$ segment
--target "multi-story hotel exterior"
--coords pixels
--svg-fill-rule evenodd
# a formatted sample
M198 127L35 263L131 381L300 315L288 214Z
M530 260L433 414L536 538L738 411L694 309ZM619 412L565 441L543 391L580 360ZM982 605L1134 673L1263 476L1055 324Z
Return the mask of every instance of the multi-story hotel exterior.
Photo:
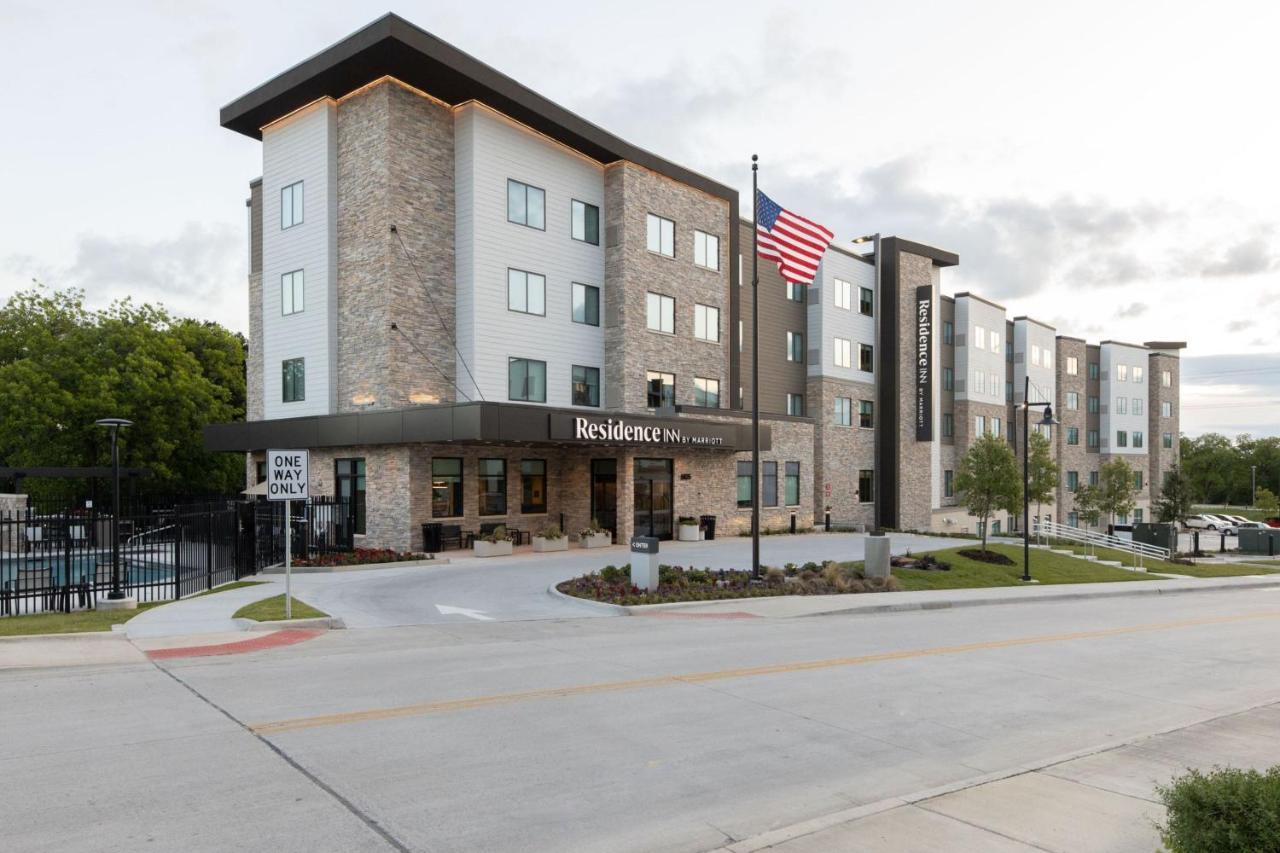
M721 532L747 531L751 515L751 229L737 191L628 144L395 16L387 16L223 108L222 126L262 141L263 174L250 184L250 318L247 422L208 427L209 449L246 452L251 484L269 446L310 449L313 494L350 495L362 503L358 533L370 546L421 547L421 524L502 522L528 530L562 522L571 534L595 519L621 537L639 533L669 537L678 516L716 515ZM827 511L840 524L961 531L974 528L951 487L958 458L983 430L1011 437L1025 376L1060 416L1052 441L1063 470L1062 489L1044 515L1074 523L1070 491L1116 455L1131 463L1144 516L1178 450L1178 343L1091 345L972 294L941 295L942 271L960 262L953 253L892 237L882 240L879 259L833 244L811 287L787 287L771 263L760 263L760 402L762 414L762 524L768 529L819 522Z

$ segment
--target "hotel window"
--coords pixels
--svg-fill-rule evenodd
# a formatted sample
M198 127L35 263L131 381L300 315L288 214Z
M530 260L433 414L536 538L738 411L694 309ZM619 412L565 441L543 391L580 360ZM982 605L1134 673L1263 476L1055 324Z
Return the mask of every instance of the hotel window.
M874 308L874 294L872 289L864 287L859 288L860 293L859 308L861 314L867 316L873 316Z
M1128 446L1128 432L1120 429L1116 434L1116 448L1123 448Z
M674 298L651 292L647 292L647 329L668 334L674 334L675 302Z
M800 394L793 394L789 393L786 398L787 408L787 414L793 416L801 417L805 415L804 404L804 395Z
M852 351L851 341L845 338L837 337L833 339L834 349L834 360L835 366L839 367L850 368L852 364L851 349Z
M1013 345L1011 341L1006 341L1005 356L1005 361L1012 364L1014 359L1013 352Z
M982 415L977 415L975 418L975 437L984 435L986 432L986 417Z
M1161 401L1161 416L1167 418L1172 416L1171 402L1167 401Z
M1035 366L1040 366L1041 362L1041 351L1039 346L1033 344L1031 347L1031 363Z
M650 213L647 217L647 250L669 257L675 257L675 239L674 235L675 223L671 220Z
M304 270L296 270L291 272L285 273L281 276L281 315L289 315L302 312L305 306Z
M954 497L954 471L949 469L944 471L943 496L949 498Z
M673 407L675 403L675 378L674 374L660 372L648 371L646 375L647 398L646 403L647 407L652 409Z
M851 398L843 397L836 397L834 400L834 421L835 425L849 427L852 423L851 417L852 409L852 402Z
M874 355L872 346L865 344L859 344L859 370L870 373L873 372L874 362Z
M988 375L988 384L989 392L994 396L998 396L999 392L999 379L997 375L993 373Z
M506 461L502 459L483 459L478 459L478 497L479 515L505 515L507 511L506 486Z
M834 303L836 308L847 310L851 310L851 295L852 285L848 282L838 278L833 280Z
M972 337L972 344L975 349L981 350L985 349L986 335L985 329L980 326L975 326Z
M1066 444L1074 446L1079 445L1079 428L1072 426L1067 428Z
M793 282L789 282L787 286L787 296L790 301L804 303L806 299L806 285Z
M304 182L299 181L281 188L281 231L304 222L304 214L303 191Z
M944 366L942 369L942 386L944 390L950 391L954 390L954 373L953 368Z
M1113 414L1122 415L1127 413L1127 398L1123 397L1117 397L1115 401L1115 408Z
M1134 489L1139 491L1143 489L1144 485L1144 476L1142 470L1136 470L1134 473Z
M361 458L335 459L335 497L349 505L349 516L353 522L353 532L362 535L366 533L366 491L365 460Z
M1118 381L1128 381L1128 365L1119 364L1115 366L1115 379Z
M1066 373L1069 375L1078 375L1078 357L1068 356L1066 360Z
M571 201L571 235L572 239L599 246L599 210L598 206L575 200Z
M716 271L720 270L719 237L695 229L694 234L694 261L695 265Z
M599 288L595 286L577 283L572 283L572 322L594 326L599 326Z
M546 460L522 460L521 465L521 486L522 490L521 513L536 514L546 513L547 509L546 498Z
M1078 410L1078 393L1076 392L1070 391L1066 393L1066 408L1069 410Z
M266 468L267 466L265 461L255 461L255 484L259 484L266 481Z
M447 518L463 516L463 483L462 460L458 458L432 458L432 518Z
M943 326L943 343L947 345L954 345L954 325L952 321L944 321Z
M1066 487L1068 491L1073 492L1078 491L1079 485L1079 476L1078 471L1067 471L1067 482Z
M1010 380L1005 382L1005 398L1006 402L1013 402L1013 382Z
M1161 383L1162 387L1171 387L1171 371L1167 370L1163 370L1161 373Z
M282 402L287 403L305 401L305 358L296 358L282 361Z
M874 483L874 470L860 469L858 483L858 498L860 503L873 503L875 498Z
M1091 395L1087 397L1087 412L1094 414L1098 413L1100 409L1100 402L1098 397Z
M1144 445L1144 433L1141 431L1132 431L1132 447L1137 448L1142 448Z
M1131 411L1133 415L1142 415L1143 411L1144 403L1142 398L1132 398L1132 404Z
M1093 380L1097 380L1099 377L1099 364L1095 362L1088 362L1088 379Z
M1051 350L1047 348L1043 349L1042 366L1046 368L1053 368L1053 356Z
M787 361L801 364L805 363L804 340L803 333L787 331L786 336L786 341Z
M761 473L762 479L762 494L761 498L763 507L776 507L778 503L777 488L778 483L777 476L777 462L771 461L761 462L762 469Z
M874 402L866 400L859 400L859 427L869 429L874 428Z
M1139 508L1136 508L1133 513L1133 518L1134 524L1142 524L1144 516L1143 509Z
M954 415L951 413L942 413L942 433L943 437L954 437Z
M509 178L507 182L508 204L508 221L514 223L545 231L545 193L542 189L528 185Z
M1139 383L1143 381L1144 369L1140 366L1135 366L1133 369L1133 380L1135 383Z
M754 491L752 462L746 461L738 461L737 466L736 486L737 508L750 508L753 504L753 495Z
M508 269L508 307L510 311L545 316L545 277L539 274L513 269Z
M800 506L800 462L786 462L784 468L784 505L789 506Z
M1089 479L1089 486L1098 486L1100 479L1100 472L1096 470L1090 472Z
M986 374L981 371L975 371L974 377L973 390L974 394L986 394Z
M720 342L720 327L719 323L720 313L718 308L699 304L695 304L695 321L694 336L698 339L713 342Z
M1067 520L1067 524L1071 527L1079 527L1079 517L1077 512L1072 511L1068 513Z
M1166 449L1171 449L1173 446L1173 436L1171 432L1164 432L1162 435L1162 447Z
M694 405L710 408L719 408L720 383L718 379L711 379L695 377L695 390Z
M546 403L546 362L514 357L508 357L509 379L508 399L515 401L535 402Z
M599 398L600 374L599 368L586 366L572 365L572 405L597 407L600 405Z
M1100 443L1100 436L1098 430L1088 430L1086 435L1087 447L1092 448L1098 448Z
M1001 423L1001 419L998 417L992 417L991 422L991 435L998 437L1002 436Z

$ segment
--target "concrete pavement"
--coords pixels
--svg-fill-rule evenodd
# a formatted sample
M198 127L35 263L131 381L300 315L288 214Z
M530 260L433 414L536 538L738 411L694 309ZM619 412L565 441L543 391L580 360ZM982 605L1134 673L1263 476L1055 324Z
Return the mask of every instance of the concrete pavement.
M130 640L147 638L220 633L246 630L250 620L233 619L233 614L246 605L282 594L284 589L283 578L277 580L274 576L261 576L263 583L189 598L147 610L132 618L121 627Z

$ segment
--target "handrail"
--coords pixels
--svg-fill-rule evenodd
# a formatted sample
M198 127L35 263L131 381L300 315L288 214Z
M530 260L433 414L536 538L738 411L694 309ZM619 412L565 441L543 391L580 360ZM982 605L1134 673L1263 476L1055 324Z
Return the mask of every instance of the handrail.
M1126 552L1139 556L1152 557L1167 561L1171 555L1171 549L1119 537L1109 534L1093 531L1049 521L1037 521L1035 525L1035 532L1051 538L1064 539Z

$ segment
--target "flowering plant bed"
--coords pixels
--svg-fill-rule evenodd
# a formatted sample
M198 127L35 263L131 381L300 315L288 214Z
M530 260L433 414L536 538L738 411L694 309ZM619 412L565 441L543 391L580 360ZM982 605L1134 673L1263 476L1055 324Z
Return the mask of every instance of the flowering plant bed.
M430 554L399 552L389 549L358 548L345 552L333 552L306 559L293 559L293 565L299 567L318 567L341 566L399 562L429 560L435 558Z
M801 567L789 565L786 569L771 567L762 572L761 580L752 584L750 571L701 569L666 565L659 566L659 588L652 591L642 591L631 584L630 566L607 566L601 570L560 583L556 588L565 595L622 605L638 605L674 602L791 595L845 594L895 591L899 588L897 580L864 578L860 568L828 561L820 565L810 562Z

